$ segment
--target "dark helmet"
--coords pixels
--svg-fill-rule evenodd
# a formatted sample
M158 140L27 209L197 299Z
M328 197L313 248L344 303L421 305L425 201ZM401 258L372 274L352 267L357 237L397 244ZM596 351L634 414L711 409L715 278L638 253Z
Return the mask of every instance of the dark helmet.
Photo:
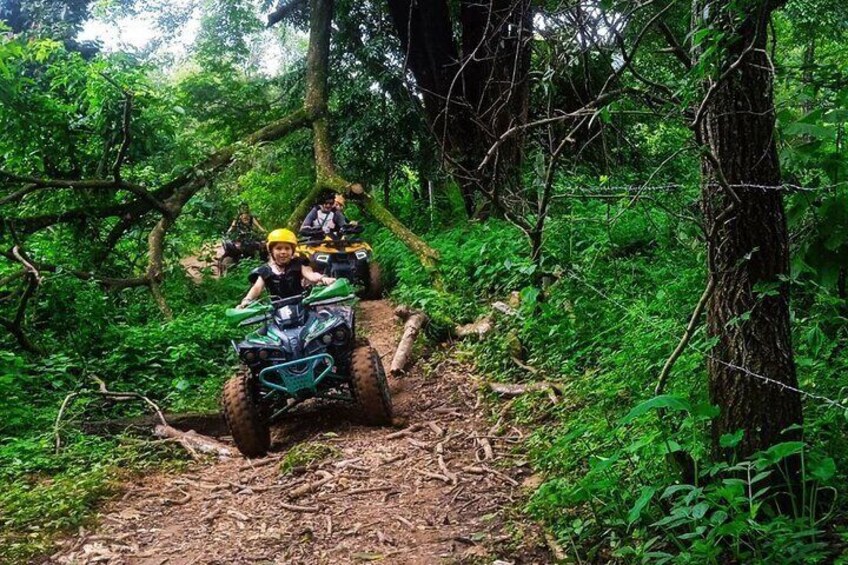
M239 202L238 208L239 212L249 212L249 205L246 201L242 200L244 201Z
M320 193L315 204L319 206L326 203L334 204L335 200L335 192L329 190L325 190Z

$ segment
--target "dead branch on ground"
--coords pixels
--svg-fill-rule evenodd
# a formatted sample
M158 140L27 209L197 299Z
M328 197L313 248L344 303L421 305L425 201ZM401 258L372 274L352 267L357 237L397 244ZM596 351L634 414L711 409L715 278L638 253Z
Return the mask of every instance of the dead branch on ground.
M404 327L403 335L396 349L391 365L390 374L396 376L402 373L409 363L413 347L416 339L422 327L426 325L429 319L423 312L414 312L407 320Z
M232 450L228 447L215 440L192 431L184 432L177 430L169 425L160 407L145 395L134 391L122 392L108 390L105 382L94 374L90 378L98 384L98 390L87 390L70 393L64 398L54 423L53 433L54 437L55 453L59 452L62 446L61 429L62 420L66 412L78 398L89 395L98 396L117 401L139 401L146 405L155 415L160 423L154 430L155 436L174 439L183 446L191 456L197 458L199 453L208 453L224 457L232 457Z

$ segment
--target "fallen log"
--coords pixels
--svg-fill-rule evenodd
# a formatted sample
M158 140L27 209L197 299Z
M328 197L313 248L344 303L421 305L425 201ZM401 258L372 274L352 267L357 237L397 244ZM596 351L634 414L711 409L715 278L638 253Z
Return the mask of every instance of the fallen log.
M84 395L99 396L115 401L139 401L146 405L155 415L158 421L163 425L167 425L167 422L159 406L147 397L139 393L132 391L125 392L121 391L110 391L104 381L96 375L89 375L90 378L98 384L98 390L73 392L66 395L61 405L54 423L53 436L54 434L55 451L58 455L61 449L61 426L65 412L74 403L77 398Z
M493 327L491 316L487 315L478 319L474 322L458 326L454 329L454 333L457 338L462 339L467 337L476 336L479 340L492 331Z
M553 391L560 394L562 393L560 385L544 381L540 382L536 382L524 384L500 383L487 383L488 388L493 392L506 398L513 398L529 392L544 392Z
M421 329L429 320L427 316L421 312L415 312L409 316L404 327L404 332L392 360L390 372L394 377L402 373L409 363L413 346L417 336Z
M192 430L185 432L177 429L165 424L159 424L154 429L154 435L161 438L168 438L176 440L179 443L190 453L198 453L214 455L220 458L226 458L233 457L234 454L232 449L226 445L212 438L197 433Z
M202 435L217 437L230 434L221 412L175 413L163 412L166 421L173 427L184 431L193 430ZM161 422L154 414L134 417L124 418L116 418L101 420L85 420L78 425L84 433L99 435L113 435L129 431L142 432L146 435L157 424Z
M394 315L402 321L405 321L413 315L418 312L418 311L406 305L401 304L397 306L394 310Z
M454 327L453 334L459 339L475 336L480 340L494 329L493 319L493 315L503 315L513 317L518 316L518 310L510 304L501 301L496 301L491 304L491 312L480 317L474 322ZM510 299L510 303L514 301ZM516 306L519 302L515 302Z
M510 316L517 316L518 312L515 308L505 303L500 301L496 301L491 305L493 309L505 315Z

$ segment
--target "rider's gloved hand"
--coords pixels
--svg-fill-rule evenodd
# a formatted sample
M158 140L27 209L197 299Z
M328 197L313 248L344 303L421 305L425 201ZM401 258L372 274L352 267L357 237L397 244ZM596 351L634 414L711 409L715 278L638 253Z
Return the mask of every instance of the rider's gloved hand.
M320 278L319 284L323 285L328 286L334 283L337 279L332 277L324 276Z
M247 307L252 301L247 299L243 299L236 307L236 309L243 309Z

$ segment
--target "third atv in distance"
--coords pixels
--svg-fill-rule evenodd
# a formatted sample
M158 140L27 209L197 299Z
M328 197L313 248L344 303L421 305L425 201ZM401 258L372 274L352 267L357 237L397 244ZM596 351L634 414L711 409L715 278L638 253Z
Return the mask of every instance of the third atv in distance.
M363 289L360 294L363 298L377 300L382 294L381 270L378 263L374 260L371 246L359 236L363 230L362 225L348 224L340 228L336 234L325 234L322 228L301 228L298 252L308 257L314 270L330 277L347 279Z

